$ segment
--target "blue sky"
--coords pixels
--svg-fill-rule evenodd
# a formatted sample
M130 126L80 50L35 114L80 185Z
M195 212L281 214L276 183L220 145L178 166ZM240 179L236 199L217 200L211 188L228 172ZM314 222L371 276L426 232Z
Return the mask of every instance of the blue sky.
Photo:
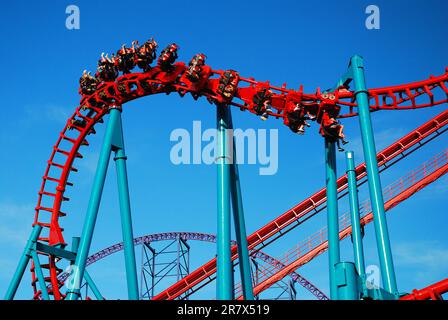
M94 70L101 52L114 52L123 44L138 39L141 43L153 35L162 48L173 41L180 45L179 58L187 62L196 52L207 54L207 63L217 69L233 68L245 76L279 85L286 82L291 89L303 84L306 92L314 92L317 87L328 88L345 72L350 55L364 55L368 87L379 87L420 80L445 72L447 51L445 24L448 5L445 1L244 1L228 0L225 4L208 1L73 1L7 2L0 13L2 85L2 121L0 140L3 150L0 172L0 295L4 293L29 233L43 171L59 132L79 102L78 79L83 69ZM174 231L216 232L216 167L204 165L173 165L170 161L170 133L176 128L191 130L193 121L200 120L204 129L215 127L215 109L204 99L198 101L173 95L148 97L125 105L123 116L135 235ZM254 231L322 187L324 183L323 142L314 124L303 137L294 135L277 120L262 122L252 115L233 110L235 127L279 129L279 171L273 176L259 176L257 165L240 165L248 233ZM420 288L446 277L448 273L448 239L444 227L447 223L445 203L448 179L445 177L391 211L388 219L399 289L405 291ZM83 151L85 158L77 162L80 172L71 177L76 186L66 194L72 199L64 209L70 214L62 222L67 240L80 234L104 128L101 124L95 137L90 138L91 146ZM379 150L445 109L446 105L424 110L401 112L380 112L372 115ZM109 171L91 253L121 240L114 169ZM125 298L124 263L118 254L89 268L106 298ZM448 138L443 135L383 175L383 187L444 149ZM326 224L322 213L265 250L277 257ZM298 271L328 293L327 256L323 255ZM192 269L213 258L215 248L212 244L192 243ZM357 163L361 161L358 119L343 120L350 148L356 151ZM381 11L381 30L367 30L364 25L366 7L369 3L378 5ZM71 4L78 5L81 11L81 30L67 30L65 8ZM368 226L365 242L367 264L378 264L372 227ZM31 297L28 272L18 294L21 299ZM345 241L342 246L343 259L352 260L350 241ZM204 289L197 297L214 297L213 285ZM343 153L338 155L338 171L344 171ZM299 288L299 298L310 298L309 294ZM347 207L347 199L340 204L342 214ZM362 200L367 193L361 189Z

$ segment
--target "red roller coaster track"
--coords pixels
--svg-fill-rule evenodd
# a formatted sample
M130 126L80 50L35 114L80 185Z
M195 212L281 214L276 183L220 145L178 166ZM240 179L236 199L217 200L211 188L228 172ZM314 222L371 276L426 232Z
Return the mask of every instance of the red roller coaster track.
M435 300L443 300L442 295L443 294L447 292L448 292L448 279L444 279L444 280L438 282L423 289L419 290L413 290L411 294L405 296L400 298L400 300L430 300L428 299Z
M63 203L70 200L65 196L66 188L74 186L69 180L70 173L79 171L74 167L75 159L82 158L81 147L90 145L86 139L90 135L95 134L94 125L103 122L103 118L109 111L110 106L122 105L127 102L147 95L177 92L182 96L189 92L195 99L204 95L209 101L238 107L242 110L248 110L253 113L252 97L259 88L270 88L273 92L272 105L277 111L270 114L278 118L286 118L287 106L289 101L301 103L313 113L324 103L348 108L347 112L340 113L340 117L356 116L354 94L346 88L338 88L334 93L334 101L328 101L318 88L314 94L304 94L302 86L298 91L286 89L286 85L279 87L272 86L267 82L259 82L249 78L239 78L238 87L232 100L226 100L217 93L219 79L212 77L221 75L223 71L214 71L210 68L208 73L199 83L191 83L183 76L187 65L178 61L171 72L164 72L157 66L144 73L133 73L121 76L114 82L103 82L92 95L83 96L81 102L60 133L49 159L44 174L35 211L34 225L38 224L44 228L39 241L46 242L50 245L66 247L59 218L66 216L62 209ZM381 110L399 110L423 108L437 105L448 102L448 69L443 75L436 77L432 76L426 80L403 85L369 90L372 111ZM318 202L324 201L325 189L316 194L317 202L312 198L307 199L306 203L273 221L276 226L271 230L263 229L258 231L248 239L251 248L267 239L289 224L300 219L305 213L304 205L312 210ZM446 118L432 121L421 131L414 132L400 145L393 145L393 150L386 150L379 154L379 159L382 165L411 146L422 140L424 135L428 136L443 126L446 121ZM63 299L64 295L59 290L63 283L57 279L61 271L57 266L57 258L39 251L40 255L47 256L49 263L41 265L48 275L44 278L51 286L50 294L56 299ZM188 279L193 278L196 284L214 269L213 262L199 278L197 272ZM40 294L36 282L36 277L32 266L32 284L36 299ZM173 294L164 293L160 298L171 298L178 295L178 291ZM437 98L436 89L441 89L446 98ZM365 168L357 168L358 177L365 175ZM191 282L184 282L184 286L191 286ZM340 178L339 184L341 189L343 182ZM245 87L239 86L246 83Z

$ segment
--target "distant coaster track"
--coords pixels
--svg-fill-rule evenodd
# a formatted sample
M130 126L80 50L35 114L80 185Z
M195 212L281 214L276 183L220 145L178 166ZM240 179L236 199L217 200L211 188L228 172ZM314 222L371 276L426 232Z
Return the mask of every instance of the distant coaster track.
M134 241L135 246L145 243L151 243L161 241L175 240L180 238L184 240L190 240L216 243L216 236L212 234L208 234L195 232L166 232L164 233L150 234L135 238ZM302 286L319 300L329 300L328 296L303 276L295 271L290 274L292 280ZM86 266L93 264L111 255L123 250L123 243L120 242L103 249L91 255L87 260ZM276 270L280 270L285 265L275 258L261 251L252 253L252 257L259 259L268 264ZM68 277L68 272L63 272L59 274L58 278L60 282L65 282ZM232 241L232 245L236 245L236 241Z
M81 102L62 130L53 148L44 173L35 210L34 224L44 227L39 240L53 246L65 247L66 243L63 236L63 229L60 225L60 218L66 215L62 210L63 203L70 199L65 195L67 188L74 186L69 180L70 173L79 171L74 165L75 160L83 157L80 151L81 147L90 145L86 137L95 134L95 125L103 122L103 118L109 111L111 107L120 107L127 102L144 96L162 93L168 94L176 92L182 97L189 92L194 98L205 97L212 103L238 107L253 113L253 97L260 88L268 88L274 92L271 103L274 111L269 113L272 117L286 119L289 103L300 103L311 113L317 114L322 107L338 109L339 118L356 116L354 93L347 87L339 87L331 95L318 89L312 94L304 94L302 85L299 90L287 89L285 85L279 87L273 86L268 82L260 82L253 79L240 77L235 94L229 100L218 94L219 77L225 71L212 69L206 66L203 78L198 83L193 83L184 76L187 67L183 62L176 62L170 72L163 71L157 66L144 73L137 72L120 76L113 82L102 82L93 94L82 96ZM426 80L402 85L368 90L370 98L371 111L384 110L404 110L431 107L448 102L448 68L442 76L432 76ZM41 265L46 274L45 279L50 288L49 293L57 300L66 298L60 289L63 285L58 276L62 271L57 265L58 258L43 252L37 253L47 258L48 262ZM34 298L38 298L41 292L38 287L33 265L31 269ZM437 88L444 93L443 97L436 93ZM251 240L249 245L253 248L256 241ZM385 160L381 158L383 165Z

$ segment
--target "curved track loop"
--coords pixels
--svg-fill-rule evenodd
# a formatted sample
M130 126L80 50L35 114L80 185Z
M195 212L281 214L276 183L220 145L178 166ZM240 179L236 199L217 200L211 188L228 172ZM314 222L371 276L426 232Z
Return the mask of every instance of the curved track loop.
M144 73L133 73L121 76L114 82L101 83L92 95L82 97L81 103L67 122L54 146L44 174L35 211L34 225L39 224L44 228L39 241L46 242L50 245L64 247L66 245L58 218L66 216L62 209L63 202L70 200L64 196L67 186L74 186L68 179L71 172L79 171L73 166L75 159L83 157L80 152L81 146L89 146L86 137L95 133L94 127L109 111L110 106L120 106L129 101L152 94L177 92L182 96L189 92L196 99L203 95L211 102L236 106L254 113L251 104L254 93L261 87L268 87L273 90L272 105L277 111L271 115L284 118L288 102L300 102L312 112L318 112L316 108L325 103L319 89L313 94L304 94L301 86L299 91L286 89L286 85L279 87L272 86L267 82L258 82L250 78L240 78L238 89L233 100L227 101L217 94L218 78L212 77L221 75L223 71L209 71L206 78L196 84L186 81L183 74L186 69L185 63L177 62L171 72L164 72L156 67ZM445 74L422 81L399 86L368 90L373 101L372 111L381 110L413 109L434 106L448 101L448 92L447 88L448 70ZM66 297L59 290L63 283L57 279L61 271L56 265L57 259L44 253L38 253L48 257L48 263L41 265L46 274L45 281L52 285L49 293L57 300ZM351 110L339 116L346 117L357 115L352 108L356 106L353 93L345 88L335 92L336 99L333 106L347 106ZM33 266L31 266L32 282L35 299L40 295L36 282ZM433 90L440 87L445 93L446 98L436 99ZM417 98L426 95L429 99L425 102L417 102ZM245 83L249 86L241 87ZM232 101L238 99L243 102Z
M216 236L212 234L185 232L165 232L167 233L149 234L144 236L138 237L134 239L134 246L140 245L144 243L149 243L161 241L174 240L180 238L184 240L191 240L216 243ZM319 289L303 276L293 271L290 276L292 280L304 287L319 300L329 300L329 298ZM115 253L123 250L123 243L121 242L110 246L95 253L88 257L86 264L88 266ZM279 270L280 268L284 266L278 259L260 251L252 254L252 256L265 262ZM58 276L59 282L65 282L69 273L63 272ZM232 240L232 244L236 246L236 242Z

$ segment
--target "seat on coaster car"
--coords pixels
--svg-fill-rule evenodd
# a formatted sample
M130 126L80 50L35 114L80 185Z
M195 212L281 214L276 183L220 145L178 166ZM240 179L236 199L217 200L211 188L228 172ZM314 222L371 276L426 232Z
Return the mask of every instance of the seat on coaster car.
M272 92L267 88L263 88L256 93L255 93L252 99L253 103L253 108L257 115L262 115L266 110L266 103L269 102L272 96Z
M232 70L228 70L223 73L219 79L219 83L218 85L217 92L226 99L231 99L235 94L236 93L239 80L239 75L236 71Z
M177 53L178 47L175 43L173 43L166 47L161 53L158 60L158 65L162 70L163 71L167 72L172 71L173 67L172 65L176 60L178 57Z
M206 56L203 54L196 54L189 63L189 65L186 72L186 76L190 81L195 82L199 81L201 77L201 73L205 64L205 60Z

